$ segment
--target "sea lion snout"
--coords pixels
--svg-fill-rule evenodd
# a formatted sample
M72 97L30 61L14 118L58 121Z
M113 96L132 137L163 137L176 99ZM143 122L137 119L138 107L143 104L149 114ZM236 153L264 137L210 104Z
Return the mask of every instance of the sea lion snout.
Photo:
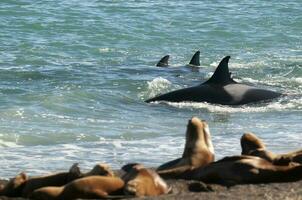
M28 180L28 176L23 172L22 172L15 177L10 179L6 184L1 186L0 191L0 196L4 195L5 196L12 197L16 197L21 196L22 191L27 180Z
M186 171L190 171L199 167L205 166L214 161L215 156L214 153L214 147L211 140L211 136L208 125L206 122L196 117L192 117L188 122L186 133L186 140L184 150L182 157L163 164L157 168L157 172L163 177L168 178L181 178Z
M208 124L207 123L205 120L200 120L200 119L196 117L192 117L189 121L188 123L186 137L187 137L186 141L188 145L187 147L189 148L190 144L195 148L198 147L198 148L207 149L214 155L214 148L211 140L211 136Z
M204 140L205 138L204 133L205 135L204 130L205 128L209 126L207 124L204 120L200 120L200 119L196 117L192 117L188 122L187 129L187 139L191 140L195 140L200 139ZM190 138L192 139L189 139Z
M103 163L95 165L91 171L85 174L85 176L93 176L93 175L108 176L113 177L114 176L114 172L111 170L110 165Z
M197 117L192 117L188 122L188 127L193 128L202 128L207 124L206 121L202 120Z
M201 120L197 117L193 117L189 120L189 124L195 125L200 124L200 122L204 121L202 120Z
M264 149L266 148L264 144L255 134L251 133L245 133L241 138L241 139L242 155L249 155L251 151L260 150L260 149Z

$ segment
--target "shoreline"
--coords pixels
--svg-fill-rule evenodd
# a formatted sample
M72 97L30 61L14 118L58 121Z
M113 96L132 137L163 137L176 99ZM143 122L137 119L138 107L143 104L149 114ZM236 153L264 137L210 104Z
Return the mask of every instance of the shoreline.
M248 199L252 200L259 199L275 199L283 199L302 200L302 180L295 182L276 183L260 184L252 184L236 185L229 187L224 186L215 184L204 184L203 182L195 181L191 181L170 179L165 181L173 188L171 194L169 194L153 197L145 197L121 198L124 199L132 199L137 200L141 199L150 200L185 200L192 199L196 200L207 199L225 199L234 200ZM25 198L10 198L1 196L0 200L25 200ZM0 179L0 184L7 181Z

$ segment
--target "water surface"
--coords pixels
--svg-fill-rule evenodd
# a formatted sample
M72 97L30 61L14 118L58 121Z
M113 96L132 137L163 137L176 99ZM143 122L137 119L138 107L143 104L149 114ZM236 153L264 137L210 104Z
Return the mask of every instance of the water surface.
M240 153L239 139L244 132L253 132L263 139L271 151L284 152L302 147L302 124L302 36L302 3L298 0L293 0L282 3L278 1L243 1L236 3L229 1L144 1L93 1L85 2L77 0L49 1L17 0L2 0L0 4L0 126L0 177L8 178L23 170L33 175L54 171L66 170L77 161L84 170L99 162L109 162L115 169L129 162L140 162L148 166L156 166L168 160L179 157L183 149L187 120L193 116L208 120L217 158ZM231 56L230 69L237 81L288 94L271 102L234 107L214 105L203 103L145 104L144 100L160 93L199 84L208 79L221 59L227 55ZM201 66L198 73L180 66L186 65L196 50L201 50ZM170 69L156 68L156 62L165 54L171 54Z

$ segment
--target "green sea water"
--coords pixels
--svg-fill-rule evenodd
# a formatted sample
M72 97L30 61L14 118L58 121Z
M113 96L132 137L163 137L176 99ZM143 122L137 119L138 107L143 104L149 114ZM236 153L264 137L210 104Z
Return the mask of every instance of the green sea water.
M31 176L52 171L66 170L77 161L84 170L99 162L106 162L117 168L129 162L139 162L149 166L155 166L181 155L184 145L187 120L194 116L204 119L209 123L217 159L230 155L240 154L239 139L244 132L253 132L263 139L271 151L284 152L301 148L302 140L302 4L301 0L279 1L226 1L148 1L144 0L120 1L93 1L67 0L59 1L1 0L0 5L0 167L0 177L8 178L25 169ZM271 102L234 107L215 105L204 103L173 103L147 104L143 101L160 93L199 84L208 79L221 59L227 55L231 55L230 70L237 81L259 87L281 92L287 95ZM201 66L198 72L183 67L197 50L201 51L200 61ZM157 61L166 54L170 54L170 68L155 68Z

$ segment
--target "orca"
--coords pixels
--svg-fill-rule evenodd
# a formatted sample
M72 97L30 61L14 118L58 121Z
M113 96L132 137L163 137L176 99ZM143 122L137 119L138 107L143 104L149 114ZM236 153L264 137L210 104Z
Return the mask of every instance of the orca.
M169 55L165 55L167 56L162 57L159 62L158 62L156 66L159 67L168 67L169 66L168 61L170 56Z
M258 88L244 84L239 83L233 80L229 71L228 63L231 56L226 56L219 64L211 78L199 85L170 92L165 94L163 94L147 100L145 102L165 101L172 102L205 102L214 104L229 105L240 105L262 101L271 99L276 98L283 94L276 92L264 89Z
M192 67L196 67L200 66L200 51L197 51L192 57L190 61L186 66ZM165 55L165 56L161 58L159 62L158 62L156 66L159 67L168 67L169 65L169 61L170 55Z
M196 66L200 66L200 51L197 51L193 56L190 61L188 65L189 66L195 67Z

